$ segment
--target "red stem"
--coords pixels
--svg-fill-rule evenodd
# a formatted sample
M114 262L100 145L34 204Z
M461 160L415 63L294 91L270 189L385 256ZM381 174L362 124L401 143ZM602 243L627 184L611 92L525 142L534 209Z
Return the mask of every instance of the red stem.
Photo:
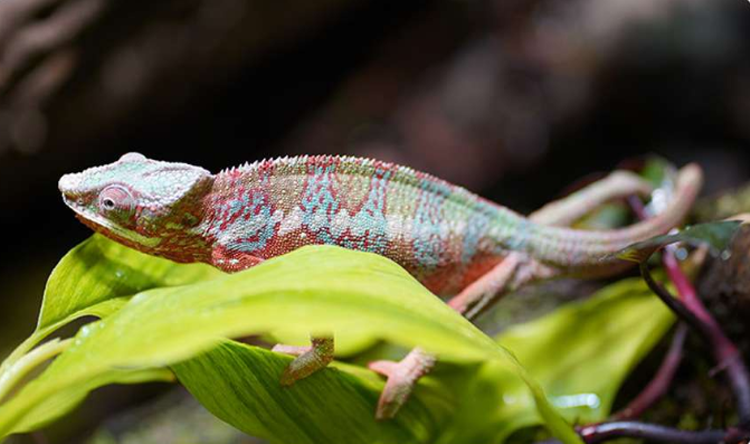
M613 415L611 419L619 421L630 420L637 418L666 393L672 381L683 355L683 348L687 332L687 325L681 322L675 331L670 348L667 353L662 363L654 377L638 396L633 399L627 406Z
M703 335L712 348L712 352L719 368L725 368L737 402L737 410L740 421L740 426L744 429L750 428L750 376L737 348L725 334L718 323L710 313L697 295L695 288L681 269L674 253L676 246L670 244L664 248L662 255L662 261L669 277L676 287L680 302L667 300L663 296L671 298L666 290L657 285L648 284L678 316L690 314L685 320ZM628 200L632 208L641 219L648 217L641 201L637 197L633 197ZM647 268L642 266L641 271L647 273ZM645 274L646 282L650 281Z
M674 254L674 246L668 246L663 253L663 263L670 278L678 291L679 299L674 298L660 285L654 281L649 272L646 263L641 263L641 273L649 286L684 322L679 325L669 351L655 377L642 392L622 411L613 416L620 421L605 422L577 428L578 433L587 444L592 444L621 437L641 438L653 442L674 442L700 444L711 444L719 442L734 443L749 442L750 435L750 375L735 346L724 334L720 326L710 314L698 297L695 289L682 271ZM740 421L740 428L724 430L685 431L673 428L621 419L636 417L663 395L670 384L680 360L687 327L692 327L701 334L713 348L714 357L721 368L726 368L729 381L733 388L737 402L737 410ZM634 211L643 219L647 217L642 202L636 197L628 199ZM558 443L554 439L548 443Z
M649 442L693 444L715 444L721 442L733 442L726 439L731 432L720 430L686 431L663 426L632 421L621 421L599 424L580 429L579 433L582 439L588 444L592 444L623 437L646 439Z

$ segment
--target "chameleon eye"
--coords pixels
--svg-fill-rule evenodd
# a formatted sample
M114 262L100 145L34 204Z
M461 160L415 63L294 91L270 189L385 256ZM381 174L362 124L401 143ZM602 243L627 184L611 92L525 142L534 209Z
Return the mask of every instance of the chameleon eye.
M106 188L100 193L98 203L101 210L105 213L110 213L115 212L129 214L134 208L134 200L130 192L126 188L115 185Z

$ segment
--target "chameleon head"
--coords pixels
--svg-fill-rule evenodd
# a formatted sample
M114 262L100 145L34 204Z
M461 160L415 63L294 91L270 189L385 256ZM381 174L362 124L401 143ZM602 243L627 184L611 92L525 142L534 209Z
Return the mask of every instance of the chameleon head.
M207 191L212 181L212 175L204 169L187 164L151 160L138 153L128 153L115 162L107 165L91 168L79 173L65 174L59 181L59 187L66 205L73 209L80 220L93 229L125 244L146 252L159 253L160 246L167 236L178 236L199 222L201 206L198 201Z

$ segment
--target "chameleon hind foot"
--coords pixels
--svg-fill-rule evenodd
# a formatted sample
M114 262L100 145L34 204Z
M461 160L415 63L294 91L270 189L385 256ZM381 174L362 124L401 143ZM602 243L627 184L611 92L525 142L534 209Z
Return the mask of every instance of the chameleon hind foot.
M379 400L376 412L376 419L380 420L393 418L401 407L407 400L418 380L432 369L436 361L435 357L418 348L414 348L408 355L398 362L382 360L373 362L368 365L370 369L387 377L387 381Z
M283 386L289 386L321 369L325 368L333 359L334 355L334 344L333 337L329 336L312 336L311 341L312 345L307 347L291 346L278 344L271 351L297 356L284 371L281 376L280 381Z

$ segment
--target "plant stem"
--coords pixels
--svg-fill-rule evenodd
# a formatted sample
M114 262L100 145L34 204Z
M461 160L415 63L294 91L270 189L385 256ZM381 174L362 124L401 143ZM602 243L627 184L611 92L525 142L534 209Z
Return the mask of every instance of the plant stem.
M712 348L713 354L719 368L725 368L737 402L737 411L740 421L740 427L746 430L750 429L750 374L740 355L737 348L726 335L697 295L695 288L682 271L675 256L675 245L669 245L664 248L662 256L662 261L669 277L677 289L680 301L676 299L665 289L654 281L644 260L640 267L641 273L649 286L662 300L665 304L692 327L702 334ZM642 220L648 217L642 202L634 196L628 199L631 207Z
M616 421L591 425L576 429L587 444L592 444L620 437L642 438L654 442L676 442L694 444L725 442L747 442L750 428L750 375L736 347L728 338L697 296L695 289L680 268L674 253L675 246L667 246L663 253L663 263L671 280L677 289L680 299L676 299L663 287L654 280L645 261L640 264L640 271L649 287L684 323L679 327L669 351L655 378L633 402L615 417L624 418L635 417L662 395L671 381L680 359L682 346L685 339L685 325L692 327L702 335L712 347L714 356L720 367L727 369L728 378L735 394L740 425L740 429L718 430L710 430L694 432L634 421ZM628 202L641 219L645 219L647 215L642 203L638 198L631 198Z
M32 370L45 361L59 354L67 348L71 343L73 339L68 339L64 340L54 339L40 346L19 358L12 364L0 375L0 401L2 401L18 382Z
M686 306L704 325L703 330L707 340L712 346L712 351L719 368L726 368L728 378L732 386L737 402L738 414L742 428L750 428L750 375L738 349L734 344L724 333L721 327L698 297L695 290L677 264L673 246L668 246L664 253L663 258L665 264L674 264L674 267L666 267L670 277L677 287L680 296Z
M686 304L675 298L659 284L655 282L645 262L640 267L642 275L649 286L661 299L672 310L705 338L711 347L716 361L720 368L726 368L729 381L732 386L737 403L737 411L740 422L740 427L744 429L750 429L750 376L746 367L733 343L726 337L718 324L708 313L703 305L698 301L699 306L703 311L702 315L695 314ZM664 251L665 255L672 254L668 251ZM703 321L706 316L709 322ZM688 284L693 292L692 285Z
M640 438L652 442L695 444L715 444L723 441L728 432L721 430L687 431L653 424L649 424L635 421L617 421L589 426L579 429L579 434L587 444L592 444L621 437Z
M635 421L616 421L577 428L577 431L586 444L594 444L620 438L634 438L656 443L707 444L716 444L720 443L735 444L745 442L748 438L746 433L738 429L720 430L713 429L698 431L679 430L675 428ZM539 444L561 444L558 440L552 439L536 443Z
M670 347L654 377L638 396L637 396L624 408L612 416L613 419L620 421L630 420L638 417L666 393L672 381L683 355L683 348L687 333L687 326L683 323L679 323L675 332Z
M701 301L697 296L695 289L683 272L675 256L676 245L666 245L662 257L662 262L672 283L675 285L678 295L683 302L703 323L716 324L716 323Z
M6 370L38 344L44 337L37 332L35 332L15 348L5 359L0 366L0 374L4 374Z
M677 442L690 444L743 443L750 441L750 375L736 347L729 339L698 297L694 287L684 274L674 254L675 246L666 246L662 256L664 266L681 299L674 297L652 278L646 261L640 262L640 271L649 288L683 321L678 328L669 351L655 377L638 397L622 411L613 417L621 419L636 417L664 393L672 379L680 360L686 333L686 325L692 327L702 335L712 347L713 354L721 369L725 367L736 398L739 427L726 430L685 431L674 428L634 421L611 421L577 428L577 432L587 444L593 444L612 439L624 437L644 439L651 442ZM641 201L636 196L628 199L633 209L642 220L648 217ZM558 441L552 440L544 443L552 444Z

